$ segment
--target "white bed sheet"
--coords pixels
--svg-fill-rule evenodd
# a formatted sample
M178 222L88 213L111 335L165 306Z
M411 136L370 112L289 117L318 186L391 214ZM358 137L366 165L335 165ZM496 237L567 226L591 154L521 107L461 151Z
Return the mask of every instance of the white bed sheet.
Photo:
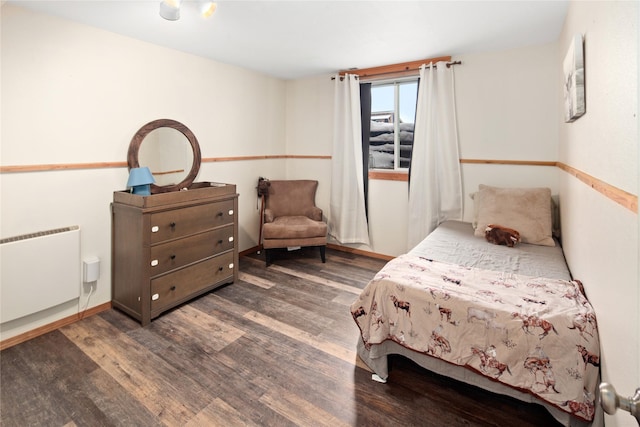
M502 246L490 244L483 238L474 236L474 231L470 223L458 221L447 221L443 223L409 253L415 255L438 261L489 270L555 279L572 280L570 272L566 264L562 250L558 244L554 247L533 245L521 243L513 247Z

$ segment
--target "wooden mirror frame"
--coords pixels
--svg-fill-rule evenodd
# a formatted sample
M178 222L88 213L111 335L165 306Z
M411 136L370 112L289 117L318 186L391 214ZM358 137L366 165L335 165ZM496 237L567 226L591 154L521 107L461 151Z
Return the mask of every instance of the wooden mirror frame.
M152 131L156 129L166 127L175 129L182 133L190 143L193 153L193 161L191 169L183 181L177 184L160 186L151 183L151 194L175 191L190 187L198 174L201 162L201 154L199 144L194 134L183 124L177 121L169 119L160 119L149 122L140 128L133 137L130 143L128 151L127 160L129 169L140 167L138 156L140 147L145 137Z

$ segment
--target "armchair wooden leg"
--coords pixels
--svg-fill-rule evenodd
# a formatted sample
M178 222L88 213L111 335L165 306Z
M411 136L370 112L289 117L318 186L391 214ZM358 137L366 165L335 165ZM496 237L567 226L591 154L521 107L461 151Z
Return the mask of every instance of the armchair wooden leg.
M266 263L266 267L267 267L271 264L272 260L271 255L271 249L264 249Z
M326 246L320 246L320 254L322 262L322 263L326 263L326 259L325 252Z

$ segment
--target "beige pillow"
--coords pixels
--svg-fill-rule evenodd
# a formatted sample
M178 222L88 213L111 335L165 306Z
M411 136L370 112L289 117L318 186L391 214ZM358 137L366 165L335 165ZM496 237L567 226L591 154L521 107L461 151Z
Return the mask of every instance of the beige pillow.
M556 246L552 236L551 193L550 188L505 188L493 187L480 184L478 192L473 196L477 217L477 222L475 230L475 236L483 237L488 224L495 224L511 228L519 232L523 243L547 246Z

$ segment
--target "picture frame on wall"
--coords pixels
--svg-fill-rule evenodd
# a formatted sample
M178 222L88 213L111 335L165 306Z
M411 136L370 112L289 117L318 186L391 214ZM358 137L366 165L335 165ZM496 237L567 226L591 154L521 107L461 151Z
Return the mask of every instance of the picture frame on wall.
M584 60L583 39L581 34L577 34L572 39L563 62L564 86L564 102L565 122L569 123L574 121L586 113L585 95L585 75Z

